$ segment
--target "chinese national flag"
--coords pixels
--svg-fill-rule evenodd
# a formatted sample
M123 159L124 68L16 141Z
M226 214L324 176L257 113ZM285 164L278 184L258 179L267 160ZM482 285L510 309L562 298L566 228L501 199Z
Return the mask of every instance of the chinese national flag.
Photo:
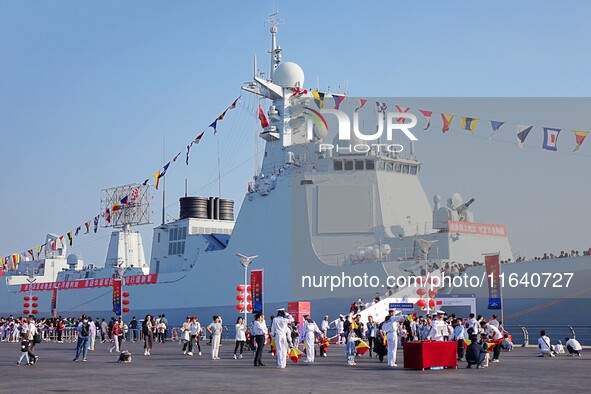
M267 118L266 118L262 108L260 104L259 103L258 113L258 117L261 123L261 127L264 128L268 127L269 125Z

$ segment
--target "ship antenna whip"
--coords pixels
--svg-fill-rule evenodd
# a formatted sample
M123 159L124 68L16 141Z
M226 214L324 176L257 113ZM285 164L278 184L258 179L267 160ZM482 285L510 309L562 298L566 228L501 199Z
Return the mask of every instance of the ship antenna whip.
M220 156L219 139L216 139L217 146L217 150L218 172L218 195L220 198L222 197L221 192L221 171Z

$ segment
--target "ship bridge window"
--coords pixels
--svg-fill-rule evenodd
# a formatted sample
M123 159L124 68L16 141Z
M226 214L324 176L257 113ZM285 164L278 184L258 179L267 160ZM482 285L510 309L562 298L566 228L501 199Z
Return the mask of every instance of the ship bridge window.
M396 163L395 166L395 172L401 172L402 170L402 164L400 163Z
M365 163L365 169L368 170L374 170L375 168L375 164L373 160L366 160Z
M381 160L379 161L378 162L378 170L382 170L382 172L385 168L385 162Z
M385 170L389 172L393 171L393 167L394 163L392 162L386 162L385 165Z
M351 160L345 160L344 167L345 170L353 170L353 161Z
M409 172L409 165L405 164L406 165L403 165L402 171L404 174L408 174Z
M413 165L413 166L410 167L410 174L416 175L418 171L418 167Z
M338 160L335 160L334 163L334 170L337 171L342 171L343 169L343 165L342 161Z
M355 170L363 170L364 168L364 161L362 160L356 160L355 163Z

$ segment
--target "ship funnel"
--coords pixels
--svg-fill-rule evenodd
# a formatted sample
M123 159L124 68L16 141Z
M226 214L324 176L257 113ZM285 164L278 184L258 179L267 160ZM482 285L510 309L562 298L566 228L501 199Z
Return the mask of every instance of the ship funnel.
M180 212L179 219L194 218L198 219L221 220L234 221L234 200L222 199L218 197L182 197L179 199L180 205Z

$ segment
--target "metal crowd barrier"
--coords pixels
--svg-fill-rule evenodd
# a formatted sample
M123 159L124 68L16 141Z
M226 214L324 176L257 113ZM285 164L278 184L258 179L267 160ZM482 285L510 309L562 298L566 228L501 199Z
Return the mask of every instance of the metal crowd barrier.
M591 345L591 326L573 326L547 325L509 326L505 326L505 330L512 335L514 345L525 347L531 345L537 345L537 339L539 336L541 330L545 330L547 336L549 337L554 345L558 340L563 341L566 337L576 339L584 346Z

